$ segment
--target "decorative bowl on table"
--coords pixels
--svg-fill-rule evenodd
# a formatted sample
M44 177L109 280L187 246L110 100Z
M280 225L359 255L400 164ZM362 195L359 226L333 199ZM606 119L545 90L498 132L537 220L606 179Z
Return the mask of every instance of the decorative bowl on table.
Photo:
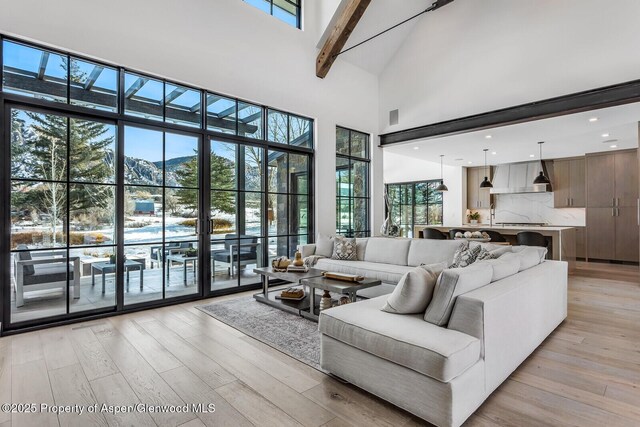
M287 257L279 257L272 260L272 269L277 272L283 272L287 271L288 266L292 263L291 262Z

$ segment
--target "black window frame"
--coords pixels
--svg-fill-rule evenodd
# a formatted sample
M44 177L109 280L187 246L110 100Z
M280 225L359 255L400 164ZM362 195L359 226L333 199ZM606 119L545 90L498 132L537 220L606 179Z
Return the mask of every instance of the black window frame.
M442 179L433 179L431 180L424 180L393 183L385 183L385 192L388 196L388 205L385 205L385 217L389 217L393 224L394 225L402 228L403 225L407 225L411 235L401 237L419 237L413 235L416 226L421 225L442 225L442 222L438 223L430 223L428 220L428 216L429 206L436 205L440 205L443 213L444 205L444 198L440 196L440 203L427 203L419 204L425 206L427 214L427 223L416 222L416 206L419 205L416 201L416 186L420 184L424 184L432 187L436 187L442 183ZM393 210L393 201L389 191L392 186L398 187L402 195L403 189L411 188L411 204L401 204L401 206L409 206L411 210L411 224L396 224L391 216ZM392 212L388 211L390 207Z
M349 136L348 141L348 154L339 153L336 149L336 175L339 171L338 161L342 160L347 162L347 166L342 168L348 170L348 180L349 184L353 189L352 167L353 163L358 162L365 163L367 167L366 175L365 196L354 196L352 189L347 197L342 196L339 187L338 179L336 176L336 234L344 235L347 237L369 237L371 234L371 163L370 159L371 147L371 134L364 132L337 125L336 128L336 144L337 142L337 135L340 130L348 132ZM348 229L345 230L340 227L340 221L339 214L342 200L347 200L349 213L354 212L354 205L355 200L359 200L364 201L366 206L365 212L365 217L362 223L366 224L366 228L362 230L358 230L354 229L354 217L350 216ZM365 157L353 155L352 150L352 142L354 133L365 137Z
M302 14L303 0L298 0L294 1L288 0L280 0L290 4L291 6L296 8L296 24L294 27L285 21L279 18L274 15L274 0L263 0L264 2L269 3L269 15L270 15L282 22L293 27L302 30ZM242 0L247 3L247 0Z
M4 200L10 200L11 188L11 145L9 115L10 108L24 108L88 120L104 121L117 123L117 205L123 207L125 186L122 166L124 162L124 126L142 127L165 132L181 133L200 137L201 152L200 171L208 170L209 165L208 156L201 154L210 152L210 141L215 140L262 147L267 152L271 149L308 155L308 226L307 241L312 242L315 234L314 197L315 120L302 114L284 112L310 121L310 147L305 147L271 142L267 140L267 113L269 109L283 111L266 105L201 88L104 61L31 42L0 33L0 73L4 73L4 40L65 56L68 65L73 58L117 70L117 108L115 112L72 104L70 100L69 80L67 72L66 102L42 99L25 94L3 91L4 79L0 77L0 158L3 162L0 171L0 197ZM175 297L171 299L144 302L125 306L123 300L124 278L124 268L123 214L121 208L116 219L116 228L118 273L116 277L118 292L116 307L49 317L11 323L11 303L9 291L11 250L9 238L11 231L11 205L6 203L0 209L0 302L2 309L2 335L54 326L121 313L175 304L260 288L259 276L254 283L218 291L210 291L210 263L201 263L198 280L200 289L197 294ZM167 105L164 101L162 121L125 114L125 97L124 76L126 72L162 81L164 98L167 84L194 90L199 93L200 114L198 127L165 121ZM207 95L215 95L232 100L236 106L236 128L233 134L207 129ZM237 105L241 102L253 105L260 109L262 119L260 125L261 139L238 135ZM201 173L199 179L202 206L209 206L210 184L206 182L205 175ZM263 245L262 265L268 265L268 245ZM201 247L206 247L205 241L210 237L203 232L198 237ZM267 210L264 208L263 222L267 225ZM205 225L209 218L208 214L201 219ZM205 212L203 207L198 214Z

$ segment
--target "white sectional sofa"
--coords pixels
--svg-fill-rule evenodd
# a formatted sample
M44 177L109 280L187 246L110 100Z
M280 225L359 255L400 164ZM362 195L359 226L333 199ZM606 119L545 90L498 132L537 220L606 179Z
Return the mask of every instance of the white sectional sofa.
M480 262L463 269L445 270L444 274L455 274L469 283L481 276L499 279L456 297L447 324L440 326L425 321L424 314L402 315L381 311L388 296L382 296L326 310L321 313L319 324L321 335L321 364L322 368L438 426L460 426L484 401L542 342L567 316L567 262L541 260L532 263L517 261L521 267L515 268L516 273L505 277L504 265ZM357 261L318 260L317 268L362 274L368 277L376 277L388 283L396 283L405 272L422 263L428 264L451 260L460 242L453 241L372 238L357 242L366 249ZM307 245L303 248L307 256L312 254L313 248Z

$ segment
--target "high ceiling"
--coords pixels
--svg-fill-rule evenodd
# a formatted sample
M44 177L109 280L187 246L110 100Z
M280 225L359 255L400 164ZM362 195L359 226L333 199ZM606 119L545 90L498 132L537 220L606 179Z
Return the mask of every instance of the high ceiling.
M344 50L426 9L432 4L434 0L373 0L368 7L346 44ZM340 56L340 58L372 73L379 74L391 60L397 50L409 34L414 26L423 17L420 16ZM324 41L334 26L329 25L317 47L322 47ZM340 13L342 4L338 8L336 13Z
M475 166L482 165L484 161L484 148L488 149L488 163L493 165L539 159L537 141L545 141L543 148L543 158L547 159L580 156L586 153L599 152L638 147L638 123L640 119L640 103L631 104L547 119L473 132L425 140L417 140L398 145L385 147L385 151L439 163L441 154L445 155L444 164L458 166Z

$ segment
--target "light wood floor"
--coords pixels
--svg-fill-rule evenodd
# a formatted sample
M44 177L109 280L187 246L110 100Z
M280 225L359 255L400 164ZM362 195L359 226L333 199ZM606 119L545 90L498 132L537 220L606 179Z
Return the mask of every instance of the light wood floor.
M216 413L137 414L129 413L115 415L19 414L0 413L0 426L94 425L177 426L228 425L295 426L408 426L425 425L419 419L351 386L345 385L254 340L193 308L201 301L97 321L24 334L0 339L0 403L11 402L90 405L95 403L132 404L142 401L155 404L216 403ZM637 268L619 266L582 264L578 270L579 276L570 277L569 317L484 404L467 422L467 426L537 426L541 425L600 426L640 426L640 291Z

